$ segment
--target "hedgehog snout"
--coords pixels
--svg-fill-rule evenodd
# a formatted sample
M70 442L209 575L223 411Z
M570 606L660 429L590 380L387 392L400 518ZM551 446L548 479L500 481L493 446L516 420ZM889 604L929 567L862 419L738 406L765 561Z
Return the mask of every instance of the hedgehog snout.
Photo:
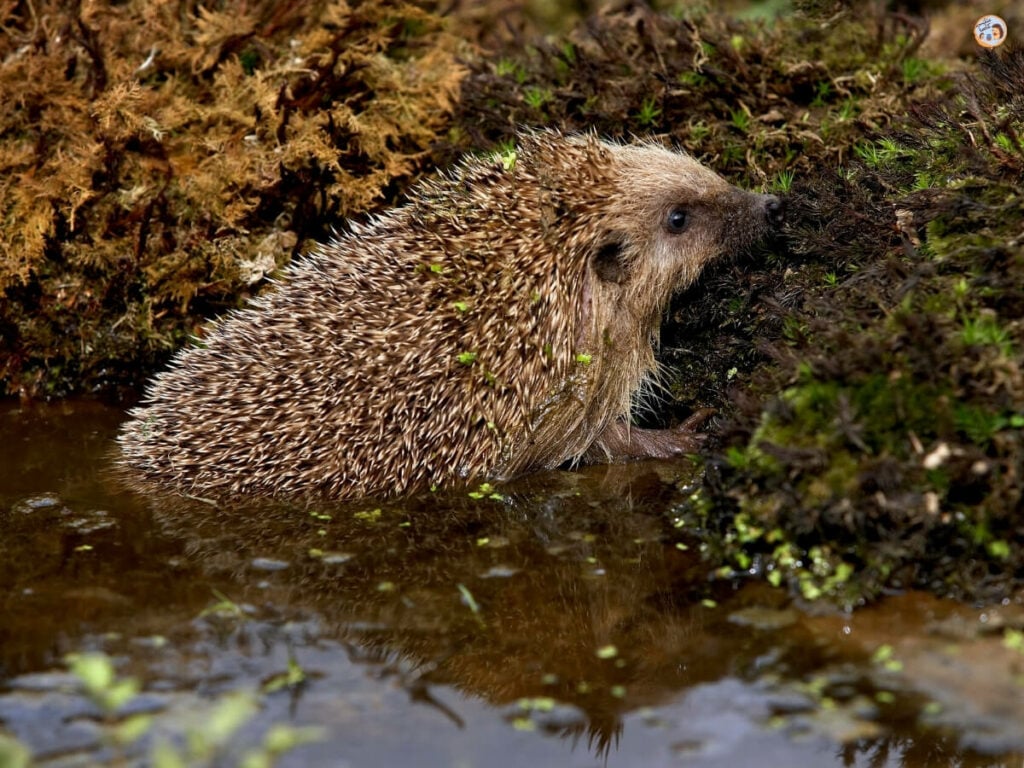
M774 228L778 228L784 223L785 217L785 201L774 195L763 195L763 201L764 209L768 223Z

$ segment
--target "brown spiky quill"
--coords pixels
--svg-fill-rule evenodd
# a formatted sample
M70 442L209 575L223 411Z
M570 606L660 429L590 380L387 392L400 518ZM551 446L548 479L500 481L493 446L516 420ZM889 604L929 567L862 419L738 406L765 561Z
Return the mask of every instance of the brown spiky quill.
M246 493L348 497L402 493L476 479L498 479L567 462L635 455L669 455L696 445L691 434L630 429L630 398L657 369L652 346L671 293L693 281L707 262L762 237L769 227L773 198L739 191L688 156L652 143L623 145L546 130L522 134L515 155L471 159L416 188L408 203L357 227L288 266L276 287L213 325L200 344L180 352L169 369L156 377L120 435L120 467L134 478L179 492L212 495Z

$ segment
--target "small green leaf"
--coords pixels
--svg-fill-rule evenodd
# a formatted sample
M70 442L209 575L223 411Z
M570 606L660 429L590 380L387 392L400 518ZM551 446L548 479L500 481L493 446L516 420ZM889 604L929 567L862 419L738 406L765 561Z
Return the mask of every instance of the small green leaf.
M153 719L151 715L139 714L141 715L134 715L117 724L114 730L114 736L117 743L122 745L131 743L137 740L149 730Z
M610 659L615 657L619 654L616 645L610 644L597 649L596 654L599 659Z
M1008 649L1024 653L1024 631L1012 629L1006 629L1003 638L1003 646Z
M140 687L138 681L132 678L126 678L115 683L107 689L104 699L108 708L112 711L116 711L126 704L139 693Z
M186 763L173 747L165 741L161 739L154 747L152 753L152 763L155 768L186 768Z
M29 768L31 761L31 753L28 748L14 738L0 734L0 766L4 766L4 768Z
M457 587L461 595L463 603L469 608L472 613L476 614L480 614L480 607L467 587L460 583Z
M894 650L892 646L888 644L883 644L878 647L872 656L872 662L881 664L892 658L894 653Z
M1011 552L1010 544L1004 540L995 540L989 542L987 545L987 549L991 557L1001 560L1009 559Z
M325 737L324 729L316 727L296 727L284 724L274 724L269 730L264 738L264 749L272 755L279 755L301 745L321 740Z
M233 692L225 695L205 721L204 732L211 744L219 745L226 744L240 727L252 718L258 711L257 703L251 694L242 692Z
M97 653L90 653L80 654L74 653L66 656L65 660L71 671L82 683L88 692L104 691L114 682L114 669L111 661L105 654Z

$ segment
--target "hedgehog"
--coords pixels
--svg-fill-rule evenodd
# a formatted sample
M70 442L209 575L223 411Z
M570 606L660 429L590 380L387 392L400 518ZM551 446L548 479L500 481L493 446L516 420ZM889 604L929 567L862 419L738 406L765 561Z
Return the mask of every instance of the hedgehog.
M688 155L649 141L628 143L540 128L519 134L514 149L464 161L414 188L404 204L357 225L294 260L263 294L214 323L196 344L177 353L166 370L155 377L120 432L117 465L133 481L188 496L313 496L340 499L408 494L427 489L505 480L524 473L580 463L692 454L702 440L694 420L673 429L642 429L630 424L634 397L658 372L655 351L660 325L673 293L692 284L707 263L748 248L780 224L783 206L778 197L739 190Z

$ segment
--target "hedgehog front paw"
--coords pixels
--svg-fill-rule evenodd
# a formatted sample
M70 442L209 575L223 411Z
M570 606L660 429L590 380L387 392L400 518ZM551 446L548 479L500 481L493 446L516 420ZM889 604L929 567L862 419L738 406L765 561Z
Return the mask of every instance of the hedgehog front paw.
M676 448L675 455L680 455L693 453L702 447L708 435L700 430L717 411L712 408L700 408L681 423L672 428L663 431L666 436L666 442L675 444Z
M663 453L655 453L651 456L664 458L694 453L702 447L708 435L700 430L715 413L715 409L709 408L703 408L696 411L681 423L669 429L663 430L649 430L653 435L658 435L658 441L663 449Z
M673 458L692 453L700 449L706 437L699 429L714 413L714 409L700 409L674 428L668 429L643 429L630 426L621 421L615 422L607 427L584 457L587 462L602 461L617 461L647 458Z

